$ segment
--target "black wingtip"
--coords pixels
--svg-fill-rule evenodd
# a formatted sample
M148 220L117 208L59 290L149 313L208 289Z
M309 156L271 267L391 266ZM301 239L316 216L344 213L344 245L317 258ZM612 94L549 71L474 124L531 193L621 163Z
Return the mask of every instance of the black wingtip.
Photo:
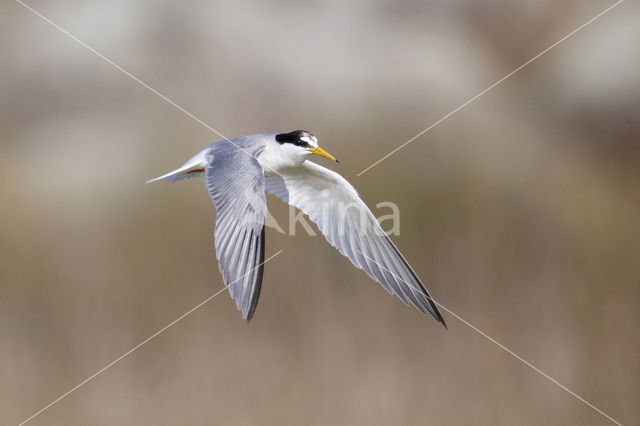
M448 327L441 313L438 308L436 303L429 296L429 299L430 303L433 308L435 313L436 313L435 319L443 325L446 330L448 330Z
M257 306L261 290L263 275L264 271L265 255L265 225L263 225L262 228L258 243L259 243L259 263L257 273L255 280L254 294L253 294L251 303L250 308L247 314L246 320L248 325L254 316Z
M438 305L431 297L428 293L427 293L426 297L431 308L432 308L433 312L430 312L431 314L437 322L441 323L444 327L444 328L448 330L448 327L439 309L438 310ZM426 288L425 291L426 293Z

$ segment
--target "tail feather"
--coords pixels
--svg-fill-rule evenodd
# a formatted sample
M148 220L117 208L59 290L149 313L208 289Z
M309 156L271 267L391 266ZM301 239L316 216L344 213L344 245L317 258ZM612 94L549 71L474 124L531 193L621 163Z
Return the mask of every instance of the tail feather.
M147 184L155 181L164 180L172 182L176 182L184 179L202 176L206 167L207 163L206 161L201 161L196 163L189 161L179 168L175 170L155 178L146 181Z

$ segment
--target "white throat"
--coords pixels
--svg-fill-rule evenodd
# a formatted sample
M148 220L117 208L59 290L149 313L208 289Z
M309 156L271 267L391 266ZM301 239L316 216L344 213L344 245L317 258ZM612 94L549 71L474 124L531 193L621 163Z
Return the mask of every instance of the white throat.
M299 167L311 153L305 149L289 144L283 144L273 141L269 141L264 149L256 157L261 166L263 167L265 176L275 175L277 171L284 168Z

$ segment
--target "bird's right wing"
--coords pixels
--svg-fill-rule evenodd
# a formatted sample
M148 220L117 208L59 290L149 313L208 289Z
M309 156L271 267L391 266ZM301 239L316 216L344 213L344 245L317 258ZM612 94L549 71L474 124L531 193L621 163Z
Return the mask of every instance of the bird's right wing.
M337 173L306 160L301 167L279 169L277 176L266 177L265 190L303 211L316 224L327 240L357 267L365 271L371 278L379 283L390 293L394 294L406 304L410 303L424 313L429 313L439 322L446 326L437 306L415 273L390 239L384 233L374 216L358 195L352 185Z
M256 309L260 293L263 273L266 207L263 169L253 155L225 141L215 144L208 155L208 164L205 170L207 187L216 209L215 246L219 265L224 281L244 318L250 321Z

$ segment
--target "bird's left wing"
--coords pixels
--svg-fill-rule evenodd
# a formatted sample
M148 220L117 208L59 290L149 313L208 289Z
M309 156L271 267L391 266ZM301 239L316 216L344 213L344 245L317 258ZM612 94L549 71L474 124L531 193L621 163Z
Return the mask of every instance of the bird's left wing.
M263 273L266 206L263 169L255 158L256 152L249 153L225 141L213 145L208 157L209 162L205 170L207 188L216 209L215 243L216 255L224 281L244 318L250 321L256 309L260 293Z
M279 175L266 177L265 190L303 211L316 224L328 241L357 267L363 270L373 279L379 283L390 293L394 294L406 304L410 303L424 313L429 313L439 322L446 326L437 306L413 270L392 242L382 230L376 219L358 195L355 189L340 175L310 161L305 161L301 167L279 169Z

